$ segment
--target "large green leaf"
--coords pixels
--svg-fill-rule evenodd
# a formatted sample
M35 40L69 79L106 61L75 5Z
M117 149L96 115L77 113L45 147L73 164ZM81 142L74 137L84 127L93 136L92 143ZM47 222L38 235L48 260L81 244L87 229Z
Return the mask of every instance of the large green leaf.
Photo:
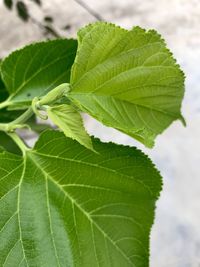
M14 52L4 59L1 66L2 78L10 95L9 101L9 105L21 108L28 105L34 97L38 97L44 95L53 88L62 83L69 82L70 72L76 52L77 46L77 41L73 40L58 39L56 40L38 43L27 46L20 50Z
M138 27L135 27L129 31L108 23L99 22L81 29L78 33L78 52L72 69L71 80L71 92L69 95L70 99L80 108L108 126L113 127L139 140L145 144L151 147L156 136L162 132L167 127L176 119L182 119L180 112L181 104L184 92L184 75L176 63L162 38L153 30L146 31Z
M47 113L49 117L53 122L56 125L63 131L66 136L78 141L81 144L87 148L93 150L91 139L84 127L82 118L79 112L73 107L69 105L65 104L60 104L62 105L57 105L50 107L48 107L47 112Z
M149 235L154 216L155 203L161 189L161 177L148 158L135 148L125 147L113 144L104 144L97 140L93 140L94 147L98 154L86 149L75 141L67 138L61 133L53 131L43 133L33 151L28 151L24 157L17 156L6 152L0 153L0 208L1 212L0 221L0 265L5 267L16 266L71 267L75 266L86 267L106 267L110 266L117 267L126 266L147 267L149 259Z

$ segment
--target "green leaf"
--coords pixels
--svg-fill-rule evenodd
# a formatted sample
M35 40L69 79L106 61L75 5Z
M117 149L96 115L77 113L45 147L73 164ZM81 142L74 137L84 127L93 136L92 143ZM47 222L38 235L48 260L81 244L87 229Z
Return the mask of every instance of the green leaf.
M164 40L153 30L146 31L138 27L134 27L132 30L128 31L112 24L99 22L81 29L78 33L78 52L72 69L71 80L71 92L69 95L70 99L80 108L106 125L117 129L135 138L151 148L153 144L155 137L171 124L175 119L182 119L180 112L181 104L184 92L184 75L173 58L171 53L166 47Z
M11 0L4 0L4 4L10 11L12 9L13 5L13 1Z
M26 4L22 1L17 1L16 6L17 11L18 15L22 21L23 20L25 22L27 22L29 19L29 14Z
M11 112L13 111L8 111L4 108L5 109L0 109L0 123L4 123L9 122L15 119L19 116L21 115L21 111L17 111ZM8 96L8 93L5 88L5 85L4 85L0 74L0 103L4 101Z
M18 147L10 137L5 133L0 131L0 145L1 149L2 149L15 154L21 154L21 152Z
M104 144L97 140L93 141L94 147L98 154L86 149L74 141L65 137L62 133L52 131L43 133L33 151L27 151L25 158L4 152L0 154L0 207L1 211L0 222L0 265L5 267L14 266L72 267L77 266L85 267L132 266L137 267L148 266L149 250L149 235L154 216L155 203L161 189L161 177L148 158L138 150L113 144Z
M71 106L66 104L61 104L63 105L51 106L53 107L48 107L47 112L47 113L49 117L53 122L56 125L63 131L66 136L71 138L77 141L84 146L89 149L93 150L93 148L90 136L89 136L84 127L82 118L80 114L75 108Z
M45 16L44 19L45 22L49 23L53 23L54 20L53 17L49 16Z
M69 82L71 66L72 66L76 52L77 44L75 40L58 39L56 40L38 43L28 46L11 54L2 62L1 66L2 78L10 95L9 102L10 107L19 109L24 108L31 104L32 99L35 97L39 97L44 95L51 90L62 83Z
M1 75L1 67L0 69L0 103L4 101L8 96L8 93L2 80ZM0 67L1 65L1 60L0 62Z
M8 93L7 92L5 89L5 87L3 87L3 84L0 77L0 102L2 102L8 97Z

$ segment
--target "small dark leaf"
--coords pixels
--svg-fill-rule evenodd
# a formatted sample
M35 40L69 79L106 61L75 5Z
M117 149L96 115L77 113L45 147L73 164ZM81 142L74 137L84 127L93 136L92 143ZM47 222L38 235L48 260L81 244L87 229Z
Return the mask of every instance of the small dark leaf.
M24 2L20 1L18 1L16 5L18 15L22 20L26 22L27 20L28 22L29 16L27 7Z
M13 3L13 1L11 0L4 0L4 2L5 6L9 9L12 9Z
M68 24L64 26L63 29L64 30L69 30L71 27L72 26Z
M45 22L52 23L53 21L53 17L49 16L45 16L44 19Z
M41 0L30 0L32 1L38 5L41 6L42 4Z

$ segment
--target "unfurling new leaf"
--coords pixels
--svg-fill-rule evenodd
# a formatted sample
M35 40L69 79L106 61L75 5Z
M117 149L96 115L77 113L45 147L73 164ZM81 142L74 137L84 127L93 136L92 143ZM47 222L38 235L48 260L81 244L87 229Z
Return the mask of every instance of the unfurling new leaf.
M92 143L90 137L87 133L84 127L81 115L80 114L75 108L71 106L66 104L65 104L54 106L47 108L47 113L49 117L55 125L56 125L63 131L66 136L71 138L77 141L84 146L89 149L93 150Z

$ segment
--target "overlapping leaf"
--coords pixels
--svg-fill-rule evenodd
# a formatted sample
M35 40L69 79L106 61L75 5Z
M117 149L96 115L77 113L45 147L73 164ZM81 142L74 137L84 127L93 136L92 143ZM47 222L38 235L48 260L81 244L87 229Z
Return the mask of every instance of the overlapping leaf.
M101 22L90 25L82 29L78 33L78 51L72 71L71 80L71 90L69 97L77 106L97 119L107 125L115 128L137 139L147 145L151 147L156 136L171 124L175 119L182 119L180 111L184 90L184 75L174 60L163 39L154 30L146 31L138 27L135 27L129 31L111 24Z
M91 266L95 267L122 266L147 267L149 259L149 234L154 215L155 203L161 188L161 180L159 175L148 158L134 148L125 147L112 144L104 144L97 140L93 140L94 147L98 154L86 149L76 142L66 138L62 133L50 131L43 133L33 151L28 151L24 158L4 152L0 154L0 208L1 212L0 221L0 265L5 267L16 266L70 267L77 266L86 267Z
M93 150L91 139L84 127L82 118L79 112L73 107L69 105L65 104L60 104L62 105L57 105L50 107L47 109L47 113L49 117L53 122L56 125L63 131L66 136L71 138L77 141L84 146L89 149Z
M11 152L15 153L19 153L20 151L16 144L10 138L6 133L2 132L0 132L0 147L2 147L8 151ZM5 109L1 109L3 110L0 110L0 123L7 122L14 120L16 117L20 115L20 112L9 112ZM8 94L6 90L0 75L0 102L4 101L8 96Z
M39 97L46 94L49 91L62 83L69 82L70 72L74 59L76 53L77 43L75 40L60 39L56 40L38 43L28 46L11 54L2 62L1 67L2 78L10 95L9 100L9 105L19 109L30 104L32 100L35 96Z

